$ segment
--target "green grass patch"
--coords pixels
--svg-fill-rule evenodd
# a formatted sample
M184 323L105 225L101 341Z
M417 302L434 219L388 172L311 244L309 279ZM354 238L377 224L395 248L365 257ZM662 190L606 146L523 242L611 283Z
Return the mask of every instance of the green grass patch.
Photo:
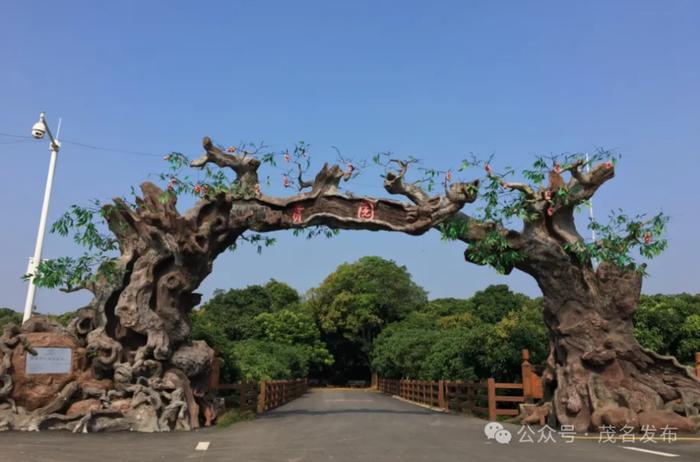
M235 423L254 419L255 417L254 413L250 412L246 412L242 413L237 409L230 409L218 417L216 423L217 427L221 428L225 428Z

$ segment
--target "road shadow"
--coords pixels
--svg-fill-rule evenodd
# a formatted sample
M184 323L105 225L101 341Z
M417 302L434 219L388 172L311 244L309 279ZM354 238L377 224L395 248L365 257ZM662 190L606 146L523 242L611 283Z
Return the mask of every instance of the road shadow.
M305 415L312 416L342 414L385 414L408 415L423 415L442 414L438 412L427 410L397 410L381 409L356 408L352 409L343 409L313 410L302 409L294 410L274 410L263 415L262 418L276 418L290 416L303 416Z

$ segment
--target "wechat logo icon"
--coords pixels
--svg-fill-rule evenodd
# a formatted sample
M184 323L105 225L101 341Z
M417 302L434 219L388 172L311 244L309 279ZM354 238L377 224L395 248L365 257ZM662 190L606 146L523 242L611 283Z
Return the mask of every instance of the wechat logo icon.
M486 436L489 440L495 439L499 444L509 444L511 440L512 436L509 430L504 429L503 425L497 422L490 422L484 427L484 432Z

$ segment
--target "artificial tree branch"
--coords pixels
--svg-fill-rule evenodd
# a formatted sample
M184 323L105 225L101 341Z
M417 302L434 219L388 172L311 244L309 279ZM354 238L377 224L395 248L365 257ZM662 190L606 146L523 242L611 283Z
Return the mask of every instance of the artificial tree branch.
M580 170L587 162L583 159L578 159L572 163L567 167L563 170L568 170L571 174L572 178L576 180L580 184L585 184L587 181L584 173Z
M226 153L214 145L209 137L205 136L203 139L203 146L206 152L200 157L190 162L190 166L196 168L202 168L208 163L213 163L221 168L231 168L236 173L238 181L243 185L250 187L254 187L258 182L257 170L260 166L260 161L256 158L251 156L230 154Z
M297 164L298 170L298 179L299 189L300 191L304 189L312 187L314 183L309 181L305 181L303 178L303 170L300 162L299 161L295 161L296 166Z
M508 182L501 180L501 186L505 189L515 190L520 192L529 200L536 200L538 199L537 195L533 189L528 185L524 183L516 182Z
M436 212L435 216L440 216L439 222L457 229L456 238L470 244L478 243L484 239L491 233L495 231L505 238L514 249L522 246L520 233L506 228L494 222L483 221L470 216L460 211L463 205L459 206L455 211L453 207L445 207L445 203L463 204L472 203L477 199L479 185L480 183L478 179L468 183L454 183L445 187L445 196L431 196L416 183L405 183L404 178L412 162L392 158L389 162L399 165L399 171L386 171L384 186L389 193L403 195L416 204L427 209L438 207L441 211ZM490 172L489 176L495 176ZM536 194L532 193L533 199Z
M457 236L457 239L468 244L477 244L487 238L489 234L496 232L504 238L514 250L521 248L523 243L523 238L521 233L507 228L495 222L482 220L476 218L462 212L458 212L446 223L454 223L460 225L460 231Z
M351 175L344 171L336 164L330 166L326 163L324 163L323 167L316 176L311 186L313 192L320 194L333 194L337 193L340 182L342 180L346 181L350 179Z
M570 195L570 199L573 204L579 204L588 200L592 197L601 185L614 177L614 164L610 161L599 164L594 167L588 172L583 173L580 169L584 162L579 160L571 165L568 169L572 174L572 178L567 186Z
M430 196L419 186L419 182L409 183L405 183L404 179L409 167L415 161L408 161L397 159L390 159L388 164L395 163L400 167L398 172L390 170L386 171L384 182L384 187L386 191L392 194L404 195L413 202L418 205L426 205L437 202L440 199L436 196Z
M308 192L285 198L261 196L248 203L234 206L231 211L232 217L230 226L250 229L256 231L267 231L315 226L325 226L341 229L358 229L398 231L410 234L422 234L447 219L476 197L469 188L455 185L448 195L440 197L433 203L424 205L415 205L387 199L349 196L333 192Z

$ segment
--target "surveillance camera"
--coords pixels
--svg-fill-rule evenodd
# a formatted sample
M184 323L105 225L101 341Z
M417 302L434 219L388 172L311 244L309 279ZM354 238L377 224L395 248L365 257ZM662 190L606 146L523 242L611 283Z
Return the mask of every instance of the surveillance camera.
M43 122L39 122L35 123L32 128L32 136L36 139L42 139L44 136L46 132L46 128Z

